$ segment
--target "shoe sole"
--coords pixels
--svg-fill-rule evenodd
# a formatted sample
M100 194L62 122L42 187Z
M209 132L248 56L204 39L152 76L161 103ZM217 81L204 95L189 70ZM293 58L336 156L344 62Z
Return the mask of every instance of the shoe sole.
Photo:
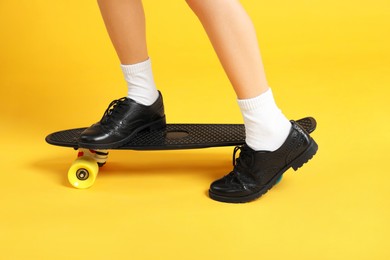
M166 126L166 121L165 117L158 120L138 128L133 131L130 135L123 139L119 141L113 143L103 144L83 143L79 142L79 148L94 149L113 149L118 148L124 145L130 141L134 136L140 132L145 131L156 131L162 129Z
M217 201L232 203L244 203L252 201L259 198L263 195L275 185L284 173L291 167L296 171L311 159L316 154L318 150L318 146L314 139L310 138L310 143L307 149L297 157L285 167L277 174L260 190L252 194L240 197L233 197L223 196L215 194L209 189L209 197Z

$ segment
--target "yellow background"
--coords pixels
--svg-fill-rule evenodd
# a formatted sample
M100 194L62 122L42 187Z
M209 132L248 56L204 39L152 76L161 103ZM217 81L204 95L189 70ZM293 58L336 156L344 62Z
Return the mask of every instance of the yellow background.
M10 1L0 0L0 126L2 154L0 164L0 259L326 259L389 259L390 201L389 147L390 19L390 4L389 0L269 1L241 1L252 17L257 30L269 82L279 105L290 119L311 115L318 119L318 128L313 135L319 145L319 154L298 172L288 171L282 182L257 201L239 205L218 203L207 198L208 184L230 171L232 148L161 152L112 151L107 165L102 169L94 186L87 190L73 189L67 182L66 172L76 154L73 150L47 145L44 140L46 134L57 130L88 125L98 120L111 100L125 95L126 91L117 59L106 32L95 1L58 0ZM169 122L242 123L234 94L199 23L184 1L159 1L145 0L149 46L156 82L163 93Z

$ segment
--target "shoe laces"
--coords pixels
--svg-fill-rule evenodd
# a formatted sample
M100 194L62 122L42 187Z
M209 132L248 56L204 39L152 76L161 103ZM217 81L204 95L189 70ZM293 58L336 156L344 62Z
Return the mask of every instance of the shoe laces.
M100 122L104 124L105 123L107 123L111 120L109 119L114 120L120 116L121 114L122 116L122 111L129 105L127 104L129 103L125 102L127 98L125 97L118 99L111 102L105 112Z
M237 146L234 148L233 157L233 165L236 169L238 167L245 168L252 168L253 165L255 161L254 151L249 148L248 146L244 145L242 146ZM236 155L239 150L240 152L239 157L236 158Z
M254 151L247 146L248 145L244 145L242 146L237 146L234 148L233 157L233 164L234 168L229 174L224 177L226 181L226 182L233 183L233 182L241 185L245 188L245 183L242 179L242 175L238 173L250 173L252 172L252 168L255 162L255 160ZM237 156L237 152L240 151L238 158Z

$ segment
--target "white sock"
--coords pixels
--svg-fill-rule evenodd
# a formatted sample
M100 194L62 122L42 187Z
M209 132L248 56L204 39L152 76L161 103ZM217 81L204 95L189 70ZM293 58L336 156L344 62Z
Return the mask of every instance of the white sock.
M271 88L269 90L254 98L238 100L238 104L240 108L244 120L246 135L246 142L249 147L256 151L275 151L284 143L288 136L291 128L291 123L283 114L275 103Z
M126 65L121 64L121 68L128 87L128 97L132 99L138 103L148 106L154 103L157 99L159 95L153 77L151 63L150 59L136 64Z

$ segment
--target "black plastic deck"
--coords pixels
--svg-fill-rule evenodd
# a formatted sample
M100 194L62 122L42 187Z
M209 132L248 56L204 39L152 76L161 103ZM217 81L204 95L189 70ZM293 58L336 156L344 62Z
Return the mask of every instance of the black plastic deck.
M146 131L138 133L130 142L116 149L147 150L187 149L203 148L221 146L231 146L243 144L245 141L245 130L243 124L168 124L165 129L151 132ZM78 148L77 138L85 128L79 128L77 129L71 129L50 134L46 139L47 142L54 145Z
M240 124L167 124L166 128L162 130L150 132L140 132L127 144L115 149L124 150L163 150L186 149L191 149L213 147L230 146L241 145L245 143L245 130L244 125ZM79 148L77 141L78 137L85 128L72 129L56 132L51 134L46 137L46 142L53 145L68 147ZM314 118L307 117L297 121L306 131L311 132L315 130L316 124Z

